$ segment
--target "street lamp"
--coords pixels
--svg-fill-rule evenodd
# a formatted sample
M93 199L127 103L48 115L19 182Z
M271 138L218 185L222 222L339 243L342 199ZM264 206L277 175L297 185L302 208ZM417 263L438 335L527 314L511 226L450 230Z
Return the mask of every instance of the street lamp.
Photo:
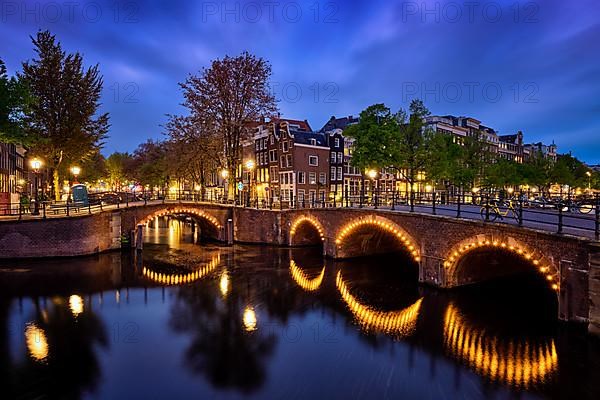
M228 199L228 182L229 172L227 169L223 169L222 171L221 169L221 176L223 180L223 192L225 201L229 200Z
M588 192L592 193L591 192L591 179L592 173L590 171L586 171L586 175L588 176Z
M35 197L34 208L32 215L39 215L39 197L38 193L39 187L38 189L39 183L39 173L42 166L42 161L35 157L30 163L32 169L35 175L34 184Z
M253 173L255 166L255 164L253 160L250 159L245 162L245 166L246 168L249 172L249 181L248 202L248 206L250 206L250 201L253 188L252 186L253 184Z
M81 168L77 166L72 166L70 169L70 171L74 177L73 185L74 184L78 184L77 179L81 171Z
M371 197L373 198L374 202L374 207L377 208L377 200L375 196L375 188L376 184L377 172L375 169L371 169L367 171L367 173L368 177L372 180L371 187Z

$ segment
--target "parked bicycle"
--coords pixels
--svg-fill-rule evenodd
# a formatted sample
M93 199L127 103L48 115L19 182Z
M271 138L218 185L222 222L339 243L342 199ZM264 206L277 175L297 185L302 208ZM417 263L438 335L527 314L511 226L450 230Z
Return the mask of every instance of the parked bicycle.
M514 205L512 200L508 200L503 202L502 206L507 208L505 211L502 211L500 202L496 201L490 202L489 205L483 205L480 210L480 213L483 220L495 221L497 219L504 220L504 218L510 216L514 218L518 223L519 219L519 213L517 209Z

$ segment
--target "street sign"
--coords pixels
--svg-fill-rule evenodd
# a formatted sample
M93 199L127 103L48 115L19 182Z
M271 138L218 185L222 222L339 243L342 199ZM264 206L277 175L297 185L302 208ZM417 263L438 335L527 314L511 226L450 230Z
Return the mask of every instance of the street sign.
M240 191L244 189L244 184L241 182L240 181L237 185L237 189Z

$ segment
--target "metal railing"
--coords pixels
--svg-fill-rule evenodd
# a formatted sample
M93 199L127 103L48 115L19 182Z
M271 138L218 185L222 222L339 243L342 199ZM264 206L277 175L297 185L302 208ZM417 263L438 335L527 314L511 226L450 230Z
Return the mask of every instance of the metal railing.
M322 191L320 196L314 193L296 198L291 194L286 197L253 197L244 192L231 199L225 199L221 196L201 195L196 192L170 192L164 195L125 196L110 203L100 201L77 204L72 202L41 202L38 208L39 214L35 215L35 204L0 206L0 221L5 217L18 220L72 216L91 214L109 209L160 203L187 202L217 204L260 209L280 210L322 208L349 208L376 209L437 215L482 221L486 223L502 223L560 233L566 233L591 237L600 240L600 195L573 198L531 199L524 193L512 193L509 198L494 194L462 192L454 193L444 191L416 192L387 191L375 190L374 192L360 193L346 191L339 197L325 198Z

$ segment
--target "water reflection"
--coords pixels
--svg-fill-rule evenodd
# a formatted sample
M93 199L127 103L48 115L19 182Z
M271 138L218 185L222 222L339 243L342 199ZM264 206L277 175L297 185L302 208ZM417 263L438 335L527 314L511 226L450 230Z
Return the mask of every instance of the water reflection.
M183 274L173 273L163 273L152 270L152 267L144 267L142 270L142 274L147 278L157 283L164 285L179 285L188 284L203 278L215 270L218 266L220 262L220 254L216 254L208 264L194 271Z
M42 260L0 265L0 397L5 398L242 398L466 398L547 397L598 398L600 346L575 330L558 328L555 319L548 321L545 316L555 314L554 303L545 301L544 294L554 295L543 281L539 288L528 284L519 293L513 280L494 290L444 292L418 285L407 261L396 256L339 262L323 259L319 251L243 246L226 247L195 243L196 233L180 222L160 219L153 224L160 228L148 236L141 259L125 252L71 260ZM171 237L167 226L178 225Z
M558 358L554 340L550 339L540 343L536 343L526 339L510 339L502 338L488 332L484 329L473 327L460 315L460 311L451 303L447 308L444 320L444 344L448 353L493 382L505 384L519 388L528 388L533 385L544 383L552 378L558 367Z
M358 301L350 292L342 276L341 270L339 271L336 278L336 285L343 300L351 311L360 324L365 330L389 334L398 337L412 335L415 330L420 308L423 299L421 298L408 307L398 311L380 311L373 308Z
M290 273L295 282L303 289L306 291L314 291L318 289L322 284L325 272L325 265L321 270L318 276L311 278L303 272L301 268L300 269L294 260L290 260Z

